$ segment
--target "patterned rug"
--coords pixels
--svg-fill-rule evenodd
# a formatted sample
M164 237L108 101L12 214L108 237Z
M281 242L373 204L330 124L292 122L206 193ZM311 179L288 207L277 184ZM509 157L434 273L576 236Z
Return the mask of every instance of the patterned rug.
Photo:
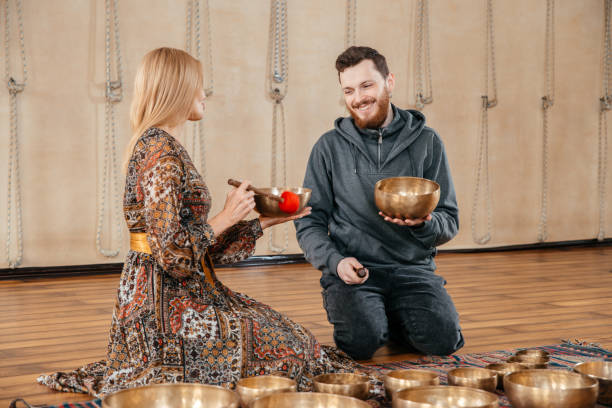
M479 353L441 357L428 356L414 361L406 361L368 365L384 373L391 370L416 368L432 370L440 373L440 384L447 384L447 372L453 368L470 366L483 367L491 363L505 362L512 354L521 349L483 353ZM549 366L552 369L563 369L570 370L578 363L591 360L603 360L612 361L612 353L594 344L590 344L574 340L575 341L565 341L559 345L532 347L546 351L551 355ZM83 403L68 403L52 406L45 406L45 408L101 408L101 400L94 400ZM510 408L510 404L502 392L498 391L500 408ZM383 408L391 405L381 401ZM596 407L605 408L602 404Z

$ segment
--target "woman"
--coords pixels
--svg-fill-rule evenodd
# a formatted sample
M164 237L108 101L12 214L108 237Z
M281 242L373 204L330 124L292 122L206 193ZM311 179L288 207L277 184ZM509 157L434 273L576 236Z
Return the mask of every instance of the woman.
M121 277L111 327L106 360L90 364L71 372L41 376L38 381L58 390L89 393L98 397L123 389L155 383L191 382L233 386L242 377L279 372L296 379L301 390L310 390L312 376L325 372L353 370L357 367L352 360L331 348L321 347L309 331L267 306L225 287L215 276L213 264L236 262L253 254L256 239L262 236L262 229L307 215L310 207L291 217L242 220L254 207L253 193L246 190L248 181L228 194L223 210L213 217L207 218L211 203L208 190L185 150L175 138L187 120L201 120L204 109L203 77L200 62L181 50L160 47L145 56L137 73L131 113L133 136L128 148L124 211L131 237L131 245Z

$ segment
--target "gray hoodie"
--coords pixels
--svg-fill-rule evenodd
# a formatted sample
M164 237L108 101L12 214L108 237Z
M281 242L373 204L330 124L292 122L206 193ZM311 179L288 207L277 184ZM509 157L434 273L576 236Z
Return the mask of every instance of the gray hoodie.
M458 231L458 208L449 166L442 141L434 130L425 126L425 117L420 111L396 109L393 105L394 119L386 128L375 130L362 130L356 127L352 118L340 118L335 121L335 128L324 134L313 147L308 163L303 186L313 190L309 203L313 212L308 216L295 221L298 241L308 261L325 274L337 275L336 268L343 257L354 257L367 268L394 267L416 272L434 272L436 267L433 259L436 253L435 247L451 240ZM441 188L440 200L432 215L432 219L417 227L400 226L385 221L378 213L374 200L374 185L378 180L397 176L409 176L426 178L437 182Z

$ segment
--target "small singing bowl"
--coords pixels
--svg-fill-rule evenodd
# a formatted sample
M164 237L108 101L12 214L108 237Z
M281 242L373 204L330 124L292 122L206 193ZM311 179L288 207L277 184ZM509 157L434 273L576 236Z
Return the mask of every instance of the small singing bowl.
M539 360L521 360L515 356L513 356L507 359L507 363L516 363L520 365L524 369L544 369L548 367L548 360L543 359Z
M448 372L448 381L449 385L461 386L481 389L487 391L494 392L497 386L498 376L496 372L484 368L476 367L461 367L453 369Z
M599 385L599 389L598 402L605 405L612 405L612 361L590 361L588 362L584 362L579 364L574 367L574 371L588 376L598 381Z
M279 207L279 202L271 198L257 194L254 196L255 204L255 210L260 214L267 217L285 217L291 215L282 211ZM274 187L270 188L261 188L262 192L270 193L279 196L285 191L289 191L297 194L299 201L299 205L296 213L302 210L307 205L311 195L311 189L299 187L300 188L280 187Z
M485 368L492 371L496 372L498 377L497 382L497 388L503 391L503 377L509 373L518 371L526 368L519 363L511 363L508 362L504 363L496 363L487 365Z
M321 393L326 393L342 395L361 399L365 399L369 396L370 383L368 377L362 374L346 373L330 373L319 375L313 378L314 390Z
M355 398L327 393L309 392L293 392L289 393L278 393L265 396L252 401L249 408L341 408L371 408L370 404Z
M507 359L507 362L514 363L519 363L525 369L536 369L547 368L550 357L549 353L545 351L541 350L533 349L525 349L527 350L522 350L514 354L514 355Z
M439 375L435 372L426 370L414 369L402 369L391 371L384 376L384 382L387 398L391 400L393 398L393 394L398 391L404 389L432 385L439 385Z
M427 179L415 177L393 177L379 180L374 187L374 195L375 203L379 210L385 214L396 218L407 219L405 218L414 219L423 218L432 212L437 206L440 196L440 186L435 182Z
M550 354L546 351L535 349L527 349L523 350L520 350L513 355L520 361L544 361L548 362L550 359Z
M530 408L535 407L550 408L593 408L596 402L598 391L598 384L597 380L581 374L558 370L535 369L537 370L523 370L508 374L504 378L504 387L506 395L514 408Z
M175 384L157 384L124 390L105 396L102 401L102 408L165 408L169 407L178 408L194 408L198 407L217 408L239 408L239 397L236 392L217 386L188 383L177 383Z
M266 375L262 376L250 377L240 379L236 385L236 390L240 396L241 403L241 407L245 408L248 407L249 403L257 398L275 393L290 392L295 392L297 389L297 385L295 381L289 378L272 375Z
M468 387L450 386L425 386L396 391L392 404L392 408L454 408L458 407L467 408L498 408L499 406L497 395L490 392Z

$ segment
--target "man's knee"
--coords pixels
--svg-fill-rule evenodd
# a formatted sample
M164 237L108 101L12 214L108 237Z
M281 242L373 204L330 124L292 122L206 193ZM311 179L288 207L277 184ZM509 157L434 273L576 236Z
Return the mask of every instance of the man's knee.
M437 319L408 322L401 323L400 336L410 346L419 352L426 355L432 355L443 356L452 354L464 346L464 341L458 321L449 316Z
M375 321L371 321L367 322L363 320L357 324L346 327L342 327L338 325L334 325L334 340L338 348L339 348L353 358L357 360L364 360L368 359L382 346L388 341L388 333L387 328L382 326Z
M352 357L360 360L370 358L376 350L386 343L388 339L388 322L383 298L374 288L371 292L368 288L346 285L338 279L323 287L323 301L328 317L329 322L334 326L334 339L337 346Z
M446 356L452 354L464 346L464 340L460 330L456 330L438 337L430 338L420 342L415 341L414 347L422 353L427 355Z

